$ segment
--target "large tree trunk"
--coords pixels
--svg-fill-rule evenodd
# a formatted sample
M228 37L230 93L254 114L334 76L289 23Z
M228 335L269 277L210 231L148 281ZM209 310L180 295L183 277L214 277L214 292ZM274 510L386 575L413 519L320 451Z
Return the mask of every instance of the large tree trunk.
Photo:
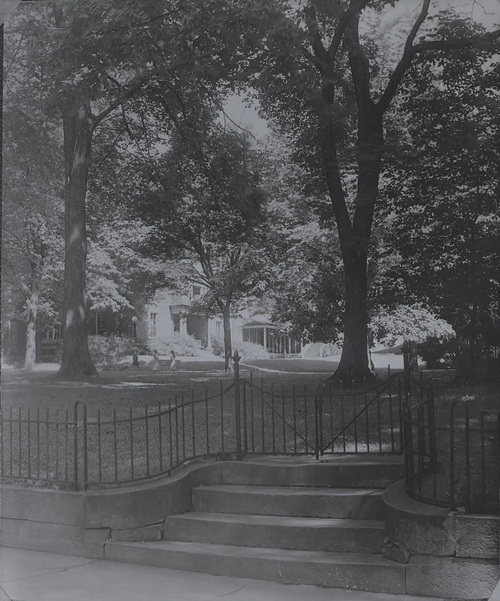
M27 303L27 322L26 345L24 368L25 370L29 371L33 370L36 362L36 322L39 302L40 278L35 278L33 282L31 295Z
M62 362L59 376L72 378L97 374L89 351L87 333L86 278L86 260L87 248L85 203L88 174L90 163L93 126L88 102L82 101L76 106L66 107L63 117L66 182L65 217L65 262L64 285L64 341Z
M366 274L367 258L367 253L352 249L344 253L345 288L344 340L341 359L334 376L335 381L347 383L362 381L374 377L369 367L368 348L368 320L367 297L367 278Z
M333 377L334 381L351 382L374 378L369 363L368 351L367 260L375 203L377 196L383 144L382 112L373 103L360 82L365 76L364 65L358 66L354 57L352 68L354 77L358 79L358 144L357 149L358 183L353 216L349 214L340 174L333 124L334 114L333 106L334 96L334 88L331 78L326 77L323 81L323 104L319 122L326 181L328 186L338 230L344 266L345 290L344 341L341 360ZM359 67L361 73L355 71Z
M230 315L230 310L229 306L225 305L222 310L223 318L224 342L225 369L225 371L231 370L232 362L232 343L231 338Z

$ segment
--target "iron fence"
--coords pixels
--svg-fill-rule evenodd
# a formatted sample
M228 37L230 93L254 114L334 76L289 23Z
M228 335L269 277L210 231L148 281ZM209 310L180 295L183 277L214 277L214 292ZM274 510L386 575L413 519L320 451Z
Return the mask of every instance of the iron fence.
M422 501L470 512L491 512L498 508L499 413L484 411L475 415L465 401L452 403L447 423L436 423L434 389L408 369L403 373L389 373L383 382L364 390L334 388L326 382L313 389L305 385L277 386L260 378L241 378L236 356L234 378L229 384L220 380L216 390L205 387L204 394L185 393L142 406L92 410L79 401L70 410L10 407L0 415L0 466L3 482L24 482L78 490L133 482L171 472L187 462L206 457L241 459L245 455L316 455L363 453L391 453L404 455L406 491L412 496Z
M368 390L339 390L325 384L313 390L307 386L277 386L253 377L241 378L236 356L234 378L229 384L220 381L217 390L207 390L196 398L194 391L140 407L127 407L90 411L85 403L77 402L71 410L11 408L0 416L1 470L3 482L28 482L73 489L128 483L170 472L189 461L210 456L241 459L245 455L322 455L330 453L400 453L401 375L389 373L387 381Z
M403 430L405 473L405 486L408 494L419 501L469 513L497 513L499 509L499 445L500 415L498 411L474 411L466 401L458 400L451 403L446 418L436 422L434 390L431 385L425 387L421 380L418 384L410 377L408 383L418 394L418 398L407 396L403 416Z

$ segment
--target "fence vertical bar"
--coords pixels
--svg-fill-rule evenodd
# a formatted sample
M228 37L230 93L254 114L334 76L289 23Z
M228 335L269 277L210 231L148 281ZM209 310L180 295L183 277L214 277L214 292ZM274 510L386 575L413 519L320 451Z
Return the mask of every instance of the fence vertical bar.
M65 480L68 481L69 475L69 451L70 453L69 446L69 413L67 408L65 414L65 451L66 449L65 458Z
M234 361L234 366L235 408L235 423L236 445L236 459L241 461L242 457L241 436L241 426L240 403L240 388L239 369L239 365L240 357L238 351L235 351L233 359Z
M318 395L315 395L314 402L314 406L315 414L314 418L315 428L315 456L317 461L319 458L319 406Z
M49 420L50 416L50 412L48 408L47 407L46 414L46 478L48 481L49 477L50 454L50 432L49 434L50 424Z
M255 424L254 401L253 377L252 371L250 372L250 395L251 417L251 431L252 453L256 452L255 451Z
M179 465L179 427L178 404L178 396L176 395L174 396L175 410L175 432L176 446L175 444L176 452L176 465Z
M195 406L194 389L192 390L191 399L191 405L192 427L192 441L193 457L196 457L196 437L195 416Z
M12 476L14 475L13 472L13 408L11 405L9 415L9 444L10 474L8 475ZM38 443L38 450L40 449L40 445ZM38 461L38 465L40 465L40 461ZM38 472L41 470L38 468ZM39 477L39 472L38 475Z
M333 441L334 429L333 415L334 409L333 398L330 387L329 386L328 394L329 416L329 428L330 426L329 439ZM332 446L332 455L335 451L333 443ZM324 448L324 446L322 443L322 448Z
M471 493L470 470L470 422L469 407L466 403L465 408L465 427L464 436L465 458L465 470L466 474L465 489L465 504L466 512L469 513L471 512Z
M56 441L55 448L56 446L55 453L56 453L55 458L55 476L56 480L59 479L59 408L56 411ZM28 445L28 478L30 474L29 449L29 442ZM28 409L28 442L29 440L29 407Z
M134 477L134 455L133 432L133 413L132 406L130 406L129 411L129 417L130 439L130 448L131 470L131 478L133 481Z
M74 405L74 413L73 418L74 430L73 451L73 455L74 467L73 465L74 473L74 482L75 490L78 490L78 406L79 402L77 401ZM39 454L39 445L38 443L38 456ZM38 424L41 422L37 419ZM38 466L40 463L38 460Z
M403 403L402 394L401 374L398 374L398 410L399 430L400 448L400 452L404 452L403 426Z
M380 454L382 451L382 434L381 413L381 404L380 395L378 395L377 398L377 411L378 427L379 449ZM391 424L391 429L392 427L392 422ZM392 421L392 417L391 415L391 419Z
M5 475L4 456L4 421L3 412L0 406L0 463L1 475L2 479Z
M83 430L82 434L83 440L82 439L83 445L83 488L85 491L88 487L88 426L87 411L87 407L85 403L82 404L83 410L83 418L82 416L83 424Z
M150 456L149 433L149 405L147 402L145 405L145 431L146 453L146 475L149 476L150 474Z
M117 427L116 410L116 406L113 410L113 426L114 460L114 472L115 482L119 481L118 480L118 460L117 437Z
M246 454L248 451L248 436L247 413L247 395L246 391L247 389L245 381L241 381L241 385L243 392L242 398L243 414L243 452Z
M31 476L31 407L28 407L27 415L28 437L27 443L28 459L27 467L28 473L28 478L32 477ZM3 428L1 433L0 431L0 437L4 436L3 435ZM2 448L2 455L3 453L3 446ZM3 474L3 468L2 471Z
M293 417L293 422L294 442L294 453L297 453L297 429L296 408L296 387L294 382L292 390L292 395Z
M264 381L262 377L261 380L261 385L260 389L261 395L261 423L262 445L262 453L266 452L265 451L265 423L264 400Z
M40 410L41 409L37 408L37 478L41 477L40 476ZM11 459L12 457L12 435L11 437ZM11 464L11 476L12 474L12 462ZM11 408L11 419L12 417L12 406ZM76 423L75 425L75 432L76 430Z
M206 451L207 455L208 455L210 451L209 438L209 418L208 397L208 388L209 387L205 386L205 407L206 425L205 423L206 431Z
M158 436L159 458L159 473L163 473L163 451L162 428L162 422L161 401L161 397L158 402Z
M455 407L456 403L452 403L450 410L450 424L449 437L450 459L449 491L449 493L451 508L454 509L455 507L454 476L454 469L455 465L454 458L454 427Z
M172 425L172 401L170 398L169 403L169 407L167 415L168 415L169 423L169 458L170 462L169 469L172 470L173 468L173 448Z
M355 394L353 393L351 394L353 413L353 419L354 433L355 451L357 454L358 450L358 436L357 427L356 410L356 405Z
M304 382L304 412L305 440L305 451L306 455L308 452L308 448L310 445L308 438L308 422L307 401L307 394L306 385Z
M367 393L364 394L365 404L365 411L364 409L365 416L365 420L366 440L366 444L367 452L369 452L370 448L370 440L369 423L369 419L368 398Z
M219 380L219 385L220 407L220 412L221 434L221 448L223 454L225 449L224 432L224 422L223 399L223 385L222 380Z
M272 423L272 453L276 455L276 446L275 423L275 399L274 386L274 382L272 382L271 385L271 401Z
M185 440L186 442L185 421L185 409L184 392L182 392L181 395L181 411L182 433L182 456L183 462L186 458L186 447Z
M97 428L98 456L98 479L99 483L102 482L102 465L101 442L101 413L99 408L97 414Z
M342 394L340 395L341 415L342 426L343 446L343 452L346 453L346 442L345 421L345 412L344 399L344 395ZM332 448L333 450L333 446L332 444Z
M18 407L18 454L19 458L18 473L19 477L21 477L22 471L22 407ZM47 413L49 411L47 408ZM48 429L48 424L47 427Z
M480 434L481 456L481 505L484 507L486 503L486 466L485 443L485 411L482 411L480 415Z
M423 407L422 402L419 402L416 410L417 418L417 432L418 466L418 491L421 495L422 487L423 474L425 467L425 439L424 416Z
M282 404L283 426L282 424L283 444L283 451L285 455L286 453L286 427L285 414L286 410L285 403L285 394L284 385L282 384L281 390Z

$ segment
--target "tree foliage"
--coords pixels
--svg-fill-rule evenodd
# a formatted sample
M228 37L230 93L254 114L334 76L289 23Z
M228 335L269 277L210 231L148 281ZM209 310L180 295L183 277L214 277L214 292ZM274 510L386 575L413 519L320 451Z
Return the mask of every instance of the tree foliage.
M152 251L185 262L187 281L203 285L208 291L197 310L222 315L224 320L226 368L230 366L231 356L230 317L243 299L247 301L259 291L262 279L263 262L261 249L265 233L265 200L259 180L259 155L251 146L245 135L215 125L212 131L207 131L203 146L190 144L180 136L173 138L170 148L155 169L158 188L138 200L143 219L152 227L151 238Z

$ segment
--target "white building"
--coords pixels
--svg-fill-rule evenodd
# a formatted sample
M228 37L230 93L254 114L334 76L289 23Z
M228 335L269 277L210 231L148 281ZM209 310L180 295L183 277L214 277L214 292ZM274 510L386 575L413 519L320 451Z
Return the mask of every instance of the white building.
M198 340L203 347L211 350L214 337L223 340L223 324L222 317L207 317L195 314L191 309L192 301L206 293L202 285L192 284L188 295L184 295L166 290L157 291L155 297L146 307L146 321L148 341L167 339L173 336L177 332L181 334L189 334ZM250 310L246 309L237 317L230 318L231 332L233 346L242 341L249 341L262 346L267 349L270 354L285 356L301 354L301 344L299 340L278 331L278 327L263 314L252 314Z

